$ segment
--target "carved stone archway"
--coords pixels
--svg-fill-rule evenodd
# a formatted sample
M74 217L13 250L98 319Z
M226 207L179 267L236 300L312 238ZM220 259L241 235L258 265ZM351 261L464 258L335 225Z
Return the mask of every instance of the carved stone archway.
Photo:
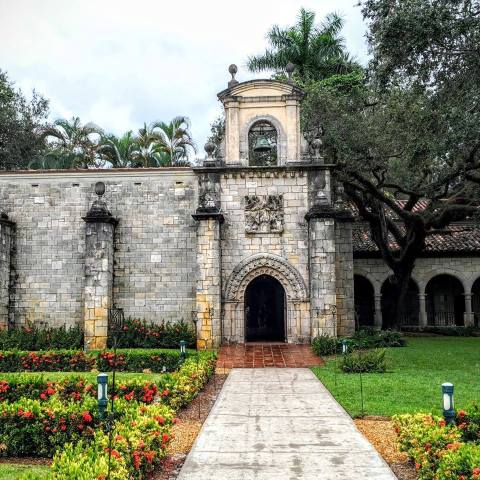
M287 341L291 343L307 341L311 335L308 294L305 283L300 273L285 259L276 255L265 253L251 256L239 263L232 272L226 284L223 297L223 323L222 328L224 341L238 343L245 343L245 326L244 297L247 286L255 278L261 275L269 275L278 280L284 288L286 296L286 333Z

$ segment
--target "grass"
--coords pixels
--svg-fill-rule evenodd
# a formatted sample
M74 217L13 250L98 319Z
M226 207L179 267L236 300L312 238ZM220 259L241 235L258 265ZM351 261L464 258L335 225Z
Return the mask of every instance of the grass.
M5 480L17 480L23 474L27 472L39 475L48 473L49 467L45 466L30 465L22 464L0 464L0 479Z
M449 381L455 385L455 403L458 408L466 407L471 402L480 399L480 338L444 337L409 337L407 347L387 349L387 372L380 374L362 374L364 405L364 415L374 415L389 416L400 413L427 412L441 413L441 383ZM352 417L361 416L360 378L358 374L345 374L339 368L340 358L337 367L334 359L328 358L325 367L313 367L313 371Z

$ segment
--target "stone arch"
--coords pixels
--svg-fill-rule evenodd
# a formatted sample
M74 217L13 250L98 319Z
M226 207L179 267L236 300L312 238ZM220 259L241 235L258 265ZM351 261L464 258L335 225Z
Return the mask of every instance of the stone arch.
M425 291L428 283L435 277L441 275L448 275L456 278L462 285L464 291L469 291L467 281L462 273L454 269L442 267L435 269L429 270L422 274L421 282L417 282L418 287L419 285L420 292Z
M464 325L465 320L464 316L465 312L465 288L463 280L456 275L449 273L445 273L443 269L442 272L431 277L427 283L425 289L427 305L427 317L429 325L442 326L459 326Z
M262 275L268 275L278 280L285 292L285 301L286 329L285 336L287 342L302 342L311 335L310 326L310 306L307 289L303 278L296 268L291 265L288 261L277 255L264 253L251 256L240 262L233 270L224 288L222 324L223 339L228 342L241 343L245 342L245 313L244 300L247 287L251 281Z
M263 115L257 115L251 118L241 127L240 134L240 160L244 163L248 164L248 154L249 150L248 141L248 134L251 128L255 123L263 121L270 123L277 131L277 165L284 165L287 160L287 137L282 124L277 118L269 114L265 114Z
M264 253L254 255L245 259L236 266L232 272L226 285L224 297L226 301L243 301L245 291L249 283L258 276L263 275L270 275L279 281L282 285L286 292L287 300L294 301L306 301L308 296L306 287L302 277L298 271L288 262L283 258L276 255Z

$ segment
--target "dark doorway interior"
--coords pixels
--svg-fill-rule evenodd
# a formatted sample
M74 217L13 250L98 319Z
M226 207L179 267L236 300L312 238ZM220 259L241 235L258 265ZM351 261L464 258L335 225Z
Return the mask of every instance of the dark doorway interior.
M245 312L246 334L246 341L285 341L285 293L283 288L279 281L268 275L262 275L251 281L246 290L245 295Z
M354 302L355 310L356 328L369 327L374 327L374 288L368 279L360 275L354 275Z

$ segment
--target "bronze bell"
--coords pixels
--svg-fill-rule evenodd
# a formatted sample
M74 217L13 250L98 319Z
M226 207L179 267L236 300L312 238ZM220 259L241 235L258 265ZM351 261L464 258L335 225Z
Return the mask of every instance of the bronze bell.
M256 140L253 150L260 153L269 151L273 148L272 147L269 141L266 137L261 137L259 136Z

